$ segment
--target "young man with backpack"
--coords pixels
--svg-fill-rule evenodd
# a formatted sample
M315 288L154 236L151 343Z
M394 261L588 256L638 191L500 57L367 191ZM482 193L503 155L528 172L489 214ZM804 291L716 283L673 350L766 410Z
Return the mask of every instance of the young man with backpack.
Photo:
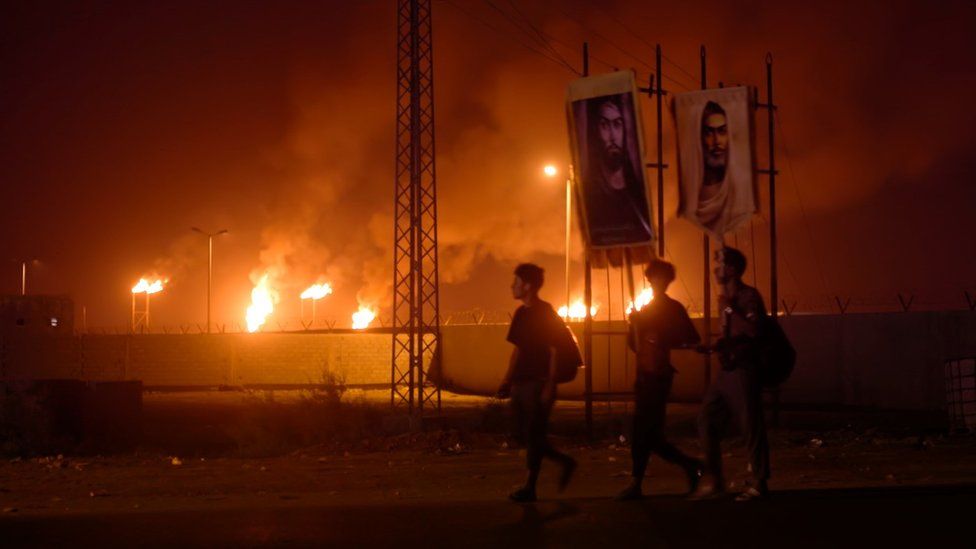
M763 373L761 369L761 339L767 322L766 311L761 295L756 289L743 283L742 276L746 267L746 257L738 250L728 246L716 252L715 278L720 287L718 303L722 318L722 336L714 350L718 353L722 368L705 395L699 418L699 429L706 460L706 471L711 479L693 496L697 499L716 497L724 494L725 487L721 461L721 442L732 419L736 420L745 439L753 481L751 485L736 497L737 502L768 498L769 450L762 403Z
M670 391L675 371L670 362L671 349L691 347L699 343L700 338L683 306L665 293L675 276L673 264L655 259L646 267L645 276L652 288L654 297L647 306L630 316L629 346L637 354L637 367L635 387L635 408L631 449L633 465L631 484L617 495L617 500L634 500L643 497L642 482L651 453L655 453L663 459L682 467L688 479L690 492L695 491L702 473L703 463L686 455L666 440L664 433L667 397Z
M544 456L562 465L559 483L560 492L567 486L577 466L573 458L554 449L547 438L549 415L556 397L557 371L557 347L568 329L549 303L540 299L538 293L544 282L544 271L540 266L525 263L517 266L511 286L513 297L523 302L513 316L507 339L514 347L507 372L498 393L499 398L510 397L516 427L515 435L526 448L528 475L524 486L509 495L509 499L518 502L531 502L536 500L536 485Z

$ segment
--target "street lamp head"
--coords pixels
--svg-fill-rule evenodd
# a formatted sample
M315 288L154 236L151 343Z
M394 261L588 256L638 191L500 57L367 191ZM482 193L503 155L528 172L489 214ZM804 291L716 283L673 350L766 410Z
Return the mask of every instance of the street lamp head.
M544 166L543 171L546 176L551 178L556 176L558 172L557 168L553 165L548 165Z
M210 233L201 229L197 227L191 227L191 230L200 234L204 236L211 237L211 238L217 236L230 232L228 229L222 229L214 233Z

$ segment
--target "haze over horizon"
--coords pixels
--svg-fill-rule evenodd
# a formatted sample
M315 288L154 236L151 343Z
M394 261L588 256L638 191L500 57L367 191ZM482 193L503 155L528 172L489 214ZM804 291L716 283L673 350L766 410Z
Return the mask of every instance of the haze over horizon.
M336 291L319 304L321 317L347 323L360 302L376 305L388 317L391 277L395 83L395 5L375 0L352 3L171 3L162 5L98 2L81 6L53 1L3 7L0 161L4 168L0 293L19 293L21 259L41 260L29 273L29 293L68 294L87 308L89 326L127 325L131 286L143 275L158 273L171 281L153 305L154 323L169 325L205 321L206 240L189 227L231 231L215 240L214 321L241 324L256 277L274 270L282 297L279 318L298 318L300 290L326 279ZM510 272L518 261L537 261L548 270L545 298L563 303L563 182L542 177L542 165L569 163L564 97L574 72L535 51L528 20L573 68L579 69L582 41L590 42L592 72L634 68L645 82L656 42L665 49L665 87L673 93L697 88L699 44L708 48L708 83L765 85L763 60L768 50L774 58L779 179L780 294L804 307L826 307L829 295L852 296L866 309L896 306L896 293L917 293L920 308L962 308L964 289L976 294L976 261L968 241L976 229L976 159L966 138L976 119L970 104L976 69L969 35L976 22L976 6L968 2L826 2L798 7L766 0L739 7L715 1L681 3L614 1L600 4L543 0L511 3L449 0L433 2L442 311L511 309ZM676 217L675 170L666 171L667 255L679 268L673 296L701 307L701 240L696 228ZM768 290L766 179L760 178L762 213L730 239L755 260L758 287ZM654 108L643 103L647 148L654 151ZM765 165L765 112L758 113L759 165ZM620 319L619 273L611 272L611 305ZM673 164L673 130L665 118L665 161ZM602 270L594 275L597 302L606 303ZM577 235L575 277L582 284Z

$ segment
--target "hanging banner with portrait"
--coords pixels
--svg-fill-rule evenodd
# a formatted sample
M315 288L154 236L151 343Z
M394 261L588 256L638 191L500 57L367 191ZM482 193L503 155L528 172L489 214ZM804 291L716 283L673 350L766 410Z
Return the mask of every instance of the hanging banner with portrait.
M568 87L567 108L571 149L575 174L575 186L581 229L589 251L602 250L618 252L608 254L613 264L621 248L633 248L640 251L639 255L646 255L656 239L651 216L651 195L646 184L642 125L635 79L631 71L621 71L578 79Z
M757 210L755 166L755 153L752 91L747 86L688 92L676 95L673 102L677 138L679 193L679 215L719 239L749 220Z

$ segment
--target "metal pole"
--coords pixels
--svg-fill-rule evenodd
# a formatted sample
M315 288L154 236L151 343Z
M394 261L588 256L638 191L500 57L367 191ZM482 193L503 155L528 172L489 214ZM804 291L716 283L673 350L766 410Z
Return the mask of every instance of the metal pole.
M589 65L588 46L588 42L583 42L583 77L589 76Z
M572 167L570 167L570 173L566 183L566 223L565 246L565 280L566 302L567 310L570 304L571 295L570 278L570 259L571 237L571 203L572 181Z
M593 331L591 311L592 303L592 268L588 246L584 251L584 299L585 303L584 332L584 358L585 364L584 379L585 421L588 436L592 436L592 427L593 419L592 415L593 359ZM589 66L588 43L583 42L583 77L589 76Z
M636 296L634 279L633 274L633 262L630 248L624 248L624 256L627 286L631 302L636 306ZM626 305L624 306L624 310L626 316ZM627 319L625 315L625 321Z
M410 245L411 254L410 295L411 318L409 323L411 364L409 379L409 389L410 395L408 405L409 413L413 414L415 390L418 397L417 407L419 414L423 414L423 396L422 359L417 351L421 346L423 336L422 309L419 287L421 283L419 279L421 260L419 236L420 221L419 198L418 194L421 186L421 174L422 145L419 138L421 99L420 51L419 2L412 0L410 8L411 41L410 50L411 61L410 76L410 88L411 96L410 113L412 137L410 143L412 161L410 166L411 174L411 214Z
M207 300L207 333L211 334L211 314L212 292L212 281L213 259L213 235L208 235L208 277Z
M587 252L584 267L585 271L584 280L584 304L585 308L584 327L584 358L586 366L584 370L585 408L585 419L588 435L592 435L592 422L593 362L593 321L591 313L592 301L592 268L588 250Z
M658 222L658 255L663 258L665 254L664 198L663 150L662 103L662 97L663 93L662 84L662 54L660 44L657 44L655 49L656 65L656 80L657 139L657 188L658 202L657 206Z
M191 227L192 230L208 238L208 271L207 294L207 323L206 334L212 333L212 297L213 263L213 240L215 236L219 236L228 232L228 229L222 229L216 232L211 232L205 231L197 227Z
M24 296L26 295L26 262L22 262L22 290L21 295Z
M703 236L703 262L704 266L703 273L703 342L705 346L710 346L711 342L711 309L710 264L710 243L707 231ZM701 86L703 90L707 88L707 60L705 48L703 44L700 48ZM704 380L706 389L710 385L711 373L711 358L710 354L704 354Z
M767 52L766 61L768 116L768 143L769 165L769 190L770 212L770 290L771 312L774 319L778 316L778 291L777 258L776 206L775 189L775 177L776 173L775 160L774 122L775 108L773 94L772 56Z

